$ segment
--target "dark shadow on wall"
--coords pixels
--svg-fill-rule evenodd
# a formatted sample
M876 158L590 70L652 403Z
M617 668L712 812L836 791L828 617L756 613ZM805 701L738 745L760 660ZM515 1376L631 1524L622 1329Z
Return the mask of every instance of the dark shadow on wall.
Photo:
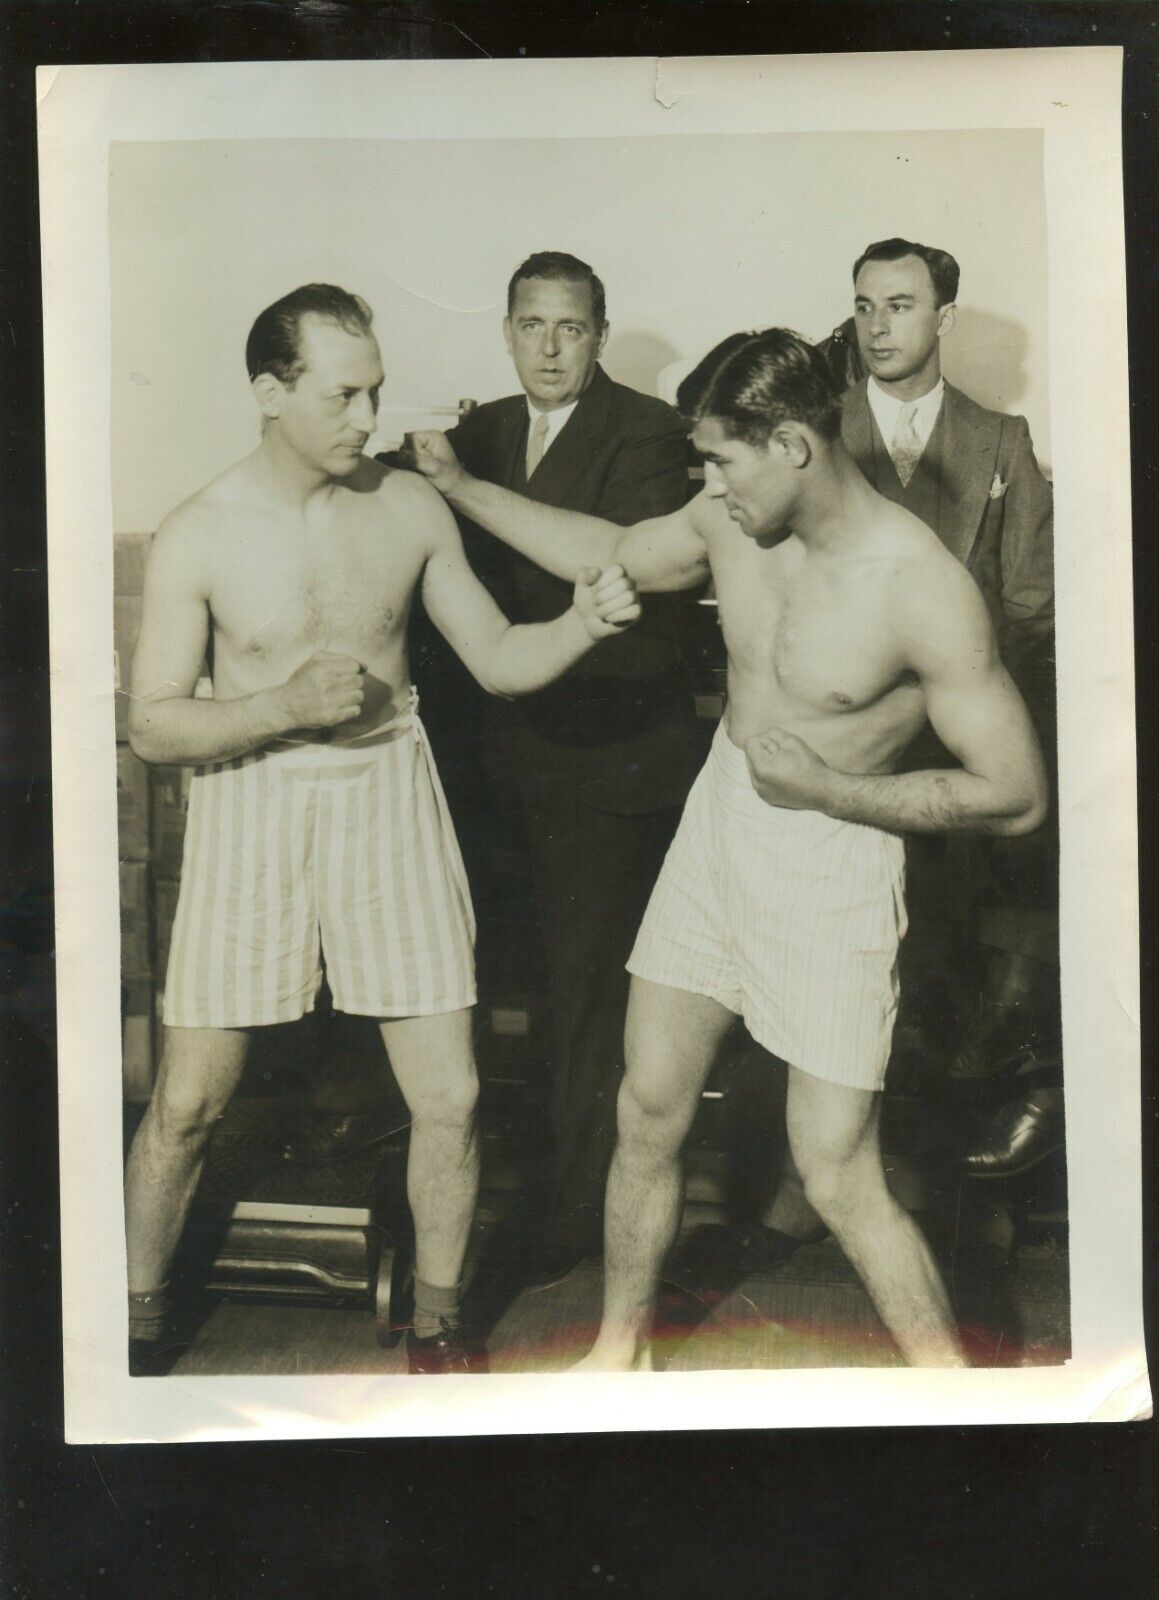
M679 357L680 352L666 340L650 333L630 331L618 335L613 328L601 362L611 378L649 395L656 395L658 375Z
M1028 351L1028 337L1024 327L1011 319L972 308L959 308L954 329L943 341L942 357L945 374L949 381L981 405L997 411L1016 413L1027 386L1025 364Z

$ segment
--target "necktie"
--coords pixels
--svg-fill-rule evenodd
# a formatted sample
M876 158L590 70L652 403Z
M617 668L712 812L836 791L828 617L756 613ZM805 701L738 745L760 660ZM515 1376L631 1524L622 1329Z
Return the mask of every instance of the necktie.
M889 452L903 486L907 486L921 457L923 448L914 426L918 407L913 402L902 406Z
M526 457L526 474L529 479L543 457L548 426L548 418L546 414L542 414L537 419L531 431L528 442Z

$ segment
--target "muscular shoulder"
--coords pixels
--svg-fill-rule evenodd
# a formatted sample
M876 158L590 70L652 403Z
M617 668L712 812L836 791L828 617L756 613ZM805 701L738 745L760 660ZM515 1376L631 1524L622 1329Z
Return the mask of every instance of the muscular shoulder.
M228 524L237 510L236 487L232 480L235 469L230 469L181 503L164 517L150 543L147 571L154 581L161 580L208 592L215 549L224 526Z
M421 474L403 469L393 469L368 461L365 465L377 475L373 479L367 478L364 489L372 495L383 516L389 518L392 531L395 535L404 532L412 534L428 550L457 537L457 528L453 517L443 498Z
M920 658L968 653L988 656L994 644L988 611L976 581L966 569L917 518L910 518L894 527L895 540L887 566L888 599L890 615L900 641Z

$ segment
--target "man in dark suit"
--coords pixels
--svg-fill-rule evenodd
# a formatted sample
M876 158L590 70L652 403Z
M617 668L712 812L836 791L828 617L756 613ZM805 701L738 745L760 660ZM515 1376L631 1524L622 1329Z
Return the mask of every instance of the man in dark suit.
M547 1219L532 1277L548 1282L602 1247L603 1196L614 1139L627 993L626 959L704 749L681 643L687 596L653 595L635 629L594 652L586 667L520 704L487 699L481 710L489 759L514 781L526 829L547 966L552 1011L551 1116L553 1145ZM538 252L518 267L510 282L504 334L523 392L475 408L448 434L457 456L473 475L517 491L540 503L585 512L625 525L674 511L688 499L686 428L672 407L611 380L598 364L608 333L604 287L589 265L563 252ZM475 568L518 622L546 621L569 604L569 586L468 524L463 535Z

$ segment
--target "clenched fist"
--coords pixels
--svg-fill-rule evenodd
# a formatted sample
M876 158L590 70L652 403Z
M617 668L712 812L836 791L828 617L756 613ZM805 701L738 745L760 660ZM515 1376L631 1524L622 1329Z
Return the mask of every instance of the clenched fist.
M407 467L422 474L445 496L464 472L445 434L437 430L419 430L405 435L399 454L400 461Z
M574 592L574 606L590 637L597 641L622 632L640 618L642 611L634 582L620 565L614 565L602 571L593 566L581 569L577 576Z
M322 650L304 662L278 692L292 728L331 727L356 719L362 710L365 667L349 656Z
M773 728L747 740L744 747L753 786L762 799L771 804L787 808L826 811L827 779L832 771L810 747L796 735L784 729Z

